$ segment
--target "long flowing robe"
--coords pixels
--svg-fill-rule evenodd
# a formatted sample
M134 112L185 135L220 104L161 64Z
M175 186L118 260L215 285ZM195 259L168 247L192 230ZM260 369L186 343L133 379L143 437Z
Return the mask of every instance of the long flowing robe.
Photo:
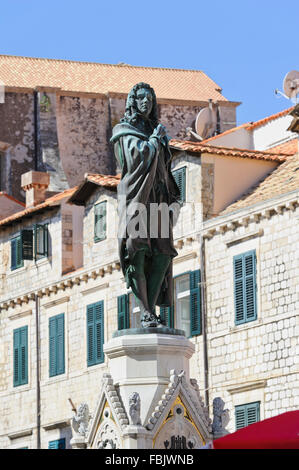
M121 229L119 236L119 253L122 270L126 279L128 288L132 286L130 275L135 255L139 250L144 250L147 257L151 257L153 253L169 255L171 259L177 255L173 242L173 221L170 213L169 222L169 237L161 236L161 224L159 223L157 238L150 238L150 203L166 203L170 205L179 200L179 190L171 172L171 154L169 149L167 137L160 139L146 135L129 123L124 122L116 125L113 130L113 135L111 141L114 145L115 155L122 170L121 180L118 186L118 212ZM127 229L130 221L136 214L136 203L141 203L146 207L147 215L147 235L143 237L133 237ZM171 305L173 297L172 265L171 261L163 282L158 299L157 305Z

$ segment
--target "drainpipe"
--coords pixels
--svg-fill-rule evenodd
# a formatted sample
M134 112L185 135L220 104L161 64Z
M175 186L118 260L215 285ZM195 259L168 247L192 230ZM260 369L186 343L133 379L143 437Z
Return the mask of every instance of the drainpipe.
M205 242L201 233L200 236L200 258L201 280L201 320L202 326L203 348L203 353L204 375L204 390L205 406L209 408L209 379L208 372L209 374L208 363L208 356L207 333L207 319L206 296L206 283L205 260Z
M39 325L39 321L40 301L39 297L35 294L35 311L36 319L35 317L36 331L36 418L37 440L37 449L41 449L41 435L40 437L41 432L40 399L40 350L39 343L40 345Z
M38 93L35 89L34 94L34 170L38 172L38 164L39 144L39 137L38 120Z

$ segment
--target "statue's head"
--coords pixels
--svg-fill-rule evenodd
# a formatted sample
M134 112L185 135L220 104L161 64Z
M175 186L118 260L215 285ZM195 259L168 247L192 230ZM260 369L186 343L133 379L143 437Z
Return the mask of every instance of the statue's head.
M125 114L121 122L127 122L131 124L137 124L138 120L143 119L149 120L154 129L158 124L157 102L155 93L153 89L147 83L140 82L133 87L129 93L127 98Z

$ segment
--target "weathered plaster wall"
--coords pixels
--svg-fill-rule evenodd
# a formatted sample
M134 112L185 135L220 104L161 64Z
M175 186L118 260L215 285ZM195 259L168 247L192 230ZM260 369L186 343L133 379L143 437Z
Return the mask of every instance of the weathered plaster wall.
M60 96L57 112L58 124L58 138L62 165L70 187L73 187L82 181L85 172L96 173L113 174L115 168L114 161L111 157L107 137L110 128L109 121L109 117L108 100L104 98L95 98Z
M58 138L57 117L57 98L56 93L46 93L40 92L38 98L38 105L39 109L38 114L38 124L39 128L38 137L39 142L38 161L38 167L39 171L47 171L50 175L50 184L48 190L51 191L63 191L69 187L67 179L63 169L60 154Z
M10 177L12 182L11 187L11 195L24 202L24 193L20 187L21 183L21 175L34 168L34 103L33 94L27 93L11 93L9 92L5 94L5 103L0 104L0 140L11 144L10 153L11 164L10 169Z
M186 129L188 127L192 127L194 130L194 125L196 117L198 113L202 108L198 106L189 106L170 104L159 104L158 107L159 116L162 124L164 124L167 128L168 134L171 138L182 139L186 139L187 134Z

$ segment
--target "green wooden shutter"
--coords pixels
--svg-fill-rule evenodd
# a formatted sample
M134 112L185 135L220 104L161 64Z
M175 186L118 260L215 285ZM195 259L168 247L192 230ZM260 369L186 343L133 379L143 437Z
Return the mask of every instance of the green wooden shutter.
M160 309L160 315L162 320L164 324L170 328L174 328L174 307L172 306L167 307L165 306L161 306Z
M94 350L95 346L94 341L94 310L93 305L89 305L87 308L87 365L90 366L94 364Z
M54 376L62 374L65 372L65 355L64 332L64 313L56 316L49 319L49 375Z
M99 363L104 361L103 345L104 343L104 307L103 309L104 303L105 302L101 301L94 305L95 315L95 332L96 354L96 363Z
M255 320L257 316L256 301L256 257L255 250L244 255L245 284L245 294L246 316L246 321Z
M178 187L180 192L180 198L181 202L185 202L186 198L186 168L184 167L182 168L181 168L172 172L173 176Z
M121 330L130 328L129 307L129 295L127 294L123 294L125 295L118 296L117 300L118 306L118 330Z
M63 439L53 440L55 441L49 441L48 445L48 449L65 449L66 447L66 442L65 438L61 438Z
M49 376L55 376L56 374L56 324L55 317L49 319Z
M94 304L87 306L87 365L91 366L104 361L103 345L104 343L104 303L105 302L101 301Z
M14 386L24 385L28 383L28 327L27 326L14 330L13 335L13 349L14 353L13 362L14 366L13 377Z
M255 251L250 251L245 253L235 256L233 260L234 266L234 286L235 308L235 323L239 324L254 320L257 318L256 289L256 255Z
M20 333L20 380L21 384L27 384L28 382L28 326L21 328Z
M56 317L56 375L63 374L65 371L65 353L64 332L64 314L61 314Z
M256 403L252 403L238 406L235 407L235 424L236 430L243 428L260 420L260 402L254 402Z
M25 260L33 260L33 230L31 229L29 230L25 229L21 231L21 239L22 255L22 259Z
M195 336L201 334L201 296L199 282L200 284L200 270L196 270L190 273L190 309L191 331L191 336Z
M17 265L17 259L16 261L17 251L17 240L16 238L11 240L11 270L12 270L16 269Z
M16 259L17 267L21 267L23 266L22 249L22 242L21 237L20 235L17 239L16 254Z
M106 201L105 201L95 205L94 209L95 213L94 232L94 238L95 242L103 240L106 238Z
M11 240L11 270L13 270L19 268L23 266L22 249L22 244L21 235L19 235Z
M19 341L20 343L19 336L19 330L14 330L13 335L13 340L14 360L14 369L13 373L14 381L13 379L14 386L18 386L19 384Z

